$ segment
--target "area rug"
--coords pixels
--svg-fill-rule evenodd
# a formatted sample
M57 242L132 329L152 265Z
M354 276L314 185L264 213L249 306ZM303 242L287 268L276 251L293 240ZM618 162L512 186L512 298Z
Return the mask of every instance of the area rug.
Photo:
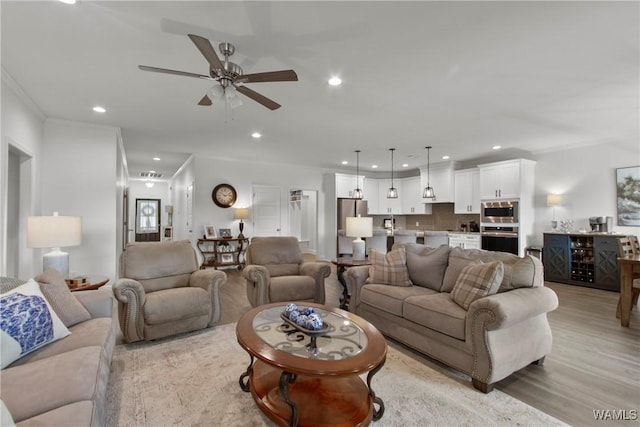
M237 344L234 323L159 341L116 346L114 353L107 395L107 426L152 426L274 426L272 422L261 413L250 394L240 391L238 379L249 363L248 354ZM371 424L375 426L557 426L566 424L497 390L487 394L480 393L472 387L469 380L430 367L393 345L389 345L386 364L373 379L373 390L385 401L385 413L382 419Z

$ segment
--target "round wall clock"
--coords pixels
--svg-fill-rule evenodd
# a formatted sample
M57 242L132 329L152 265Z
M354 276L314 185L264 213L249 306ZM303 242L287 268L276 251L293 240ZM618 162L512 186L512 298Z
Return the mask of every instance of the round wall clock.
M237 198L237 194L235 188L229 184L220 184L215 187L212 192L212 199L214 203L218 206L222 208L228 208L234 205Z

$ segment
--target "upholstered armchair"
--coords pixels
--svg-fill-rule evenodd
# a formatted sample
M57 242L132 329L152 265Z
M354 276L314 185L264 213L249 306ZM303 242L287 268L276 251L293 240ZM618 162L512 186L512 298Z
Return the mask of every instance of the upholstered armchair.
M199 270L196 253L189 240L170 242L129 243L120 257L120 277L112 288L118 303L118 310L120 326L125 339L129 343L142 340L151 340L208 327L220 320L221 311L219 289L226 281L226 273L216 270Z
M253 307L274 302L313 302L321 304L325 304L325 288L324 281L330 274L330 264L320 262L310 262L304 263L298 240L294 237L253 237L246 253L247 263L242 273L246 281L246 290L249 301Z

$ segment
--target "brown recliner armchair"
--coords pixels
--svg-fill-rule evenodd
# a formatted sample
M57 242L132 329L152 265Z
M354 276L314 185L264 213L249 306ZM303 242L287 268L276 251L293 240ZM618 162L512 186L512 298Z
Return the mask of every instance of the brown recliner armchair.
M219 289L226 281L226 273L216 270L199 270L196 253L189 240L170 242L129 243L120 258L120 278L112 288L118 303L119 320L121 329L125 339L129 343L142 340L151 340L208 327L219 321L221 312Z
M315 262L304 263L298 240L294 237L253 237L246 253L247 264L242 273L246 281L247 297L253 307L274 302L313 302L321 304L325 304L325 288L324 281L330 274L331 269L329 263Z

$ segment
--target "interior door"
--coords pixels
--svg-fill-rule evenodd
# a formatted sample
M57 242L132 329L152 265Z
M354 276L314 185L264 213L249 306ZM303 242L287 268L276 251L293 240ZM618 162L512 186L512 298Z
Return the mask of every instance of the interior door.
M135 236L135 242L160 241L160 199L136 199L136 213Z
M253 224L253 236L278 236L282 234L281 223L281 191L280 187L274 186L253 186L253 192L252 213L251 217Z

